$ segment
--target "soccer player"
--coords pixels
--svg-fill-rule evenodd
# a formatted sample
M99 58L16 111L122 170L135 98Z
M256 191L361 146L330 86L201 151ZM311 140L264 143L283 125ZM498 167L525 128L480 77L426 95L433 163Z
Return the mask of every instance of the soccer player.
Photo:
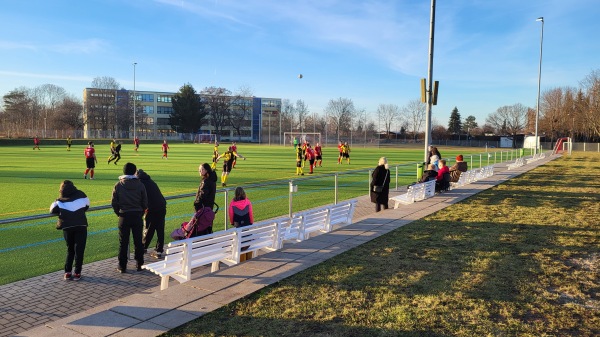
M308 143L304 142L303 143L301 147L302 155L302 168L306 167L305 166L305 162L307 159L306 151Z
M107 160L107 164L108 164L113 160L115 159L115 149L116 143L115 139L112 139L110 143L110 151L111 155L109 156Z
M213 171L216 170L217 159L219 156L218 148L219 144L218 140L217 142L216 140L215 143L213 150L212 159L211 168Z
M72 140L70 134L67 139L67 151L70 151L72 143Z
M235 140L233 143L232 141L232 145L231 147L233 152L237 153L237 146ZM237 159L237 157L234 157L233 164L232 168L233 167L235 167Z
M239 157L245 160L246 158L236 152L234 152L231 146L230 146L227 151L222 154L218 157L217 156L217 161L222 158L224 159L223 166L223 171L221 177L221 179L222 187L226 187L227 180L230 173L233 167L233 162L236 157Z
M139 138L136 136L134 139L134 149L137 153L140 143Z
M304 156L303 153L302 149L299 145L297 148L296 146L296 174L299 175L304 175L302 167L302 161Z
M350 148L348 144L348 142L345 142L342 148L342 157L347 159L348 166L350 163Z
M319 167L322 167L322 149L320 145L320 143L316 143L316 145L314 149L316 157L316 163L320 164L319 165Z
M114 162L115 166L121 158L120 154L121 148L121 143L120 140L113 150L111 158L109 158L108 162L109 164L112 160L116 160Z
M343 150L342 152L343 143L340 141L338 141L338 147L337 145L339 153L338 160L338 164L340 164L343 157Z
M163 140L162 148L163 154L161 158L168 159L168 150L170 149L167 143L167 139Z
M38 150L42 150L39 147L40 142L38 137L36 135L33 140L34 141L34 145L33 149L34 151L37 147Z
M89 140L88 145L84 151L85 156L86 160L86 166L87 168L84 174L84 179L87 179L87 174L90 173L90 180L94 180L94 171L95 165L97 161L95 153L94 144L91 140L90 142Z
M313 170L315 162L316 155L314 151L309 143L307 143L306 154L306 156L309 162L310 167L310 171L309 174L313 174Z

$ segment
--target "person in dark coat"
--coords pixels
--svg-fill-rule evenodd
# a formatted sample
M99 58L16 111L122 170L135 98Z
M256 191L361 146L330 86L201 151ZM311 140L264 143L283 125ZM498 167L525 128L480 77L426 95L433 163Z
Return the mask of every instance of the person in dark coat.
M421 179L417 182L419 183L423 183L432 180L436 180L438 174L435 168L434 164L429 164L427 168L424 172Z
M145 211L145 227L143 239L144 251L147 250L153 238L155 231L157 235L157 240L154 252L151 253L151 256L158 258L162 257L164 242L165 218L166 214L166 201L158 186L151 178L148 174L141 169L137 169L136 175L145 187L148 200L148 207Z
M427 159L426 164L430 164L432 162L430 158L435 155L439 156L438 157L438 159L442 159L442 157L437 147L430 145L428 149Z
M468 169L468 165L464 160L463 156L459 154L456 158L456 163L451 167L449 169L451 176L451 182L458 182L458 181L460 177L461 173L466 172Z
M375 169L372 174L372 178L370 186L370 197L372 202L376 204L376 212L380 212L382 205L384 209L388 209L389 194L390 174L388 163L386 157L380 157L378 165ZM380 193L375 191L375 186L382 186Z
M111 204L113 210L118 217L119 242L118 265L117 271L125 274L127 266L130 237L130 232L133 237L134 247L134 254L136 262L136 269L141 272L144 261L144 247L142 242L143 232L143 215L148 206L148 200L145 187L140 181L136 175L137 167L132 163L128 163L124 165L123 171L124 175L119 176L119 180L113 188Z
M208 163L204 163L199 166L199 172L201 179L202 179L197 191L194 203L194 207L196 211L197 211L203 207L209 207L213 209L216 192L216 188L217 176Z
M90 201L84 192L78 190L70 180L65 180L60 184L59 194L59 198L50 205L50 213L54 214L58 214L58 218L56 228L62 230L67 247L67 254L64 269L64 279L77 281L80 280L87 238L87 230L88 222L85 213L88 209L90 205ZM73 275L73 263L75 260L75 269Z

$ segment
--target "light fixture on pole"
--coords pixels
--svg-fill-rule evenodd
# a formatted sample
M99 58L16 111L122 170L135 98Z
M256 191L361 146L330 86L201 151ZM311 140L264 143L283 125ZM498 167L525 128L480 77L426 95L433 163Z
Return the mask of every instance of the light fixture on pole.
M538 129L539 118L540 102L541 77L542 62L543 40L543 35L544 21L543 17L539 17L536 21L541 21L542 23L541 29L540 44L540 57L539 62L538 83L537 106L536 110L535 131L535 149L534 154L538 153L539 146Z
M137 62L133 62L133 76L134 74L133 80L134 78L133 85L133 130L134 140L136 137L136 68Z

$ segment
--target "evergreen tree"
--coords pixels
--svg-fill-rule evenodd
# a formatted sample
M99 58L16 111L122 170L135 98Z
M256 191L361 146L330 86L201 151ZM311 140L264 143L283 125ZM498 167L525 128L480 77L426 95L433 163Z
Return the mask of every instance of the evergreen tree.
M464 134L470 134L472 130L473 130L478 127L478 123L475 121L476 119L474 116L470 115L465 120L462 126Z
M185 84L172 98L173 112L170 117L170 122L171 128L177 132L184 133L196 133L201 127L207 114L206 110L195 90L191 84Z
M452 134L460 134L462 127L461 117L458 109L455 107L452 111L449 119L448 128L448 132Z

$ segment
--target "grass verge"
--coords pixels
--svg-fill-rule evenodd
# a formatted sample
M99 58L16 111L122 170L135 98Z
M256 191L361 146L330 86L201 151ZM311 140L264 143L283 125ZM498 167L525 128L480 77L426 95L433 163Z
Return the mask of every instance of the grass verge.
M600 159L600 154L574 153L573 156L558 159L498 186L362 245L239 300L169 332L163 336L600 336L600 202L597 191L600 183L592 168Z

